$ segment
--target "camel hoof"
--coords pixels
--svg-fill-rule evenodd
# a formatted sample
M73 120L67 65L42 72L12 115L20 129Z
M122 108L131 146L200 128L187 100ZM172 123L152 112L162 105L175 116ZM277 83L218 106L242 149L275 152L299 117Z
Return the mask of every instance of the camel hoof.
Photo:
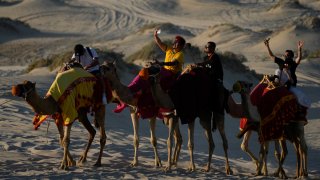
M163 169L164 171L165 172L171 171L171 166L167 166Z
M156 161L155 163L155 167L162 167L162 165L161 161Z
M207 168L205 168L200 171L202 172L209 172L211 170Z
M69 170L69 168L66 164L62 163L60 166L61 171L62 170L67 170L65 171Z
M171 166L173 166L177 167L177 162L171 162Z
M94 167L101 167L102 166L101 162L96 162L94 165Z
M232 175L233 173L233 172L230 167L226 167L226 175Z
M77 167L78 165L79 167L84 165L87 161L85 160L87 159L82 157L84 156L81 156L77 163Z
M76 164L76 162L72 160L69 160L71 161L67 161L69 162L67 163L69 167L75 166Z
M138 164L138 162L136 161L132 161L130 164L131 167L136 167Z
M192 166L187 169L189 172L194 172L196 170L194 166L193 168Z

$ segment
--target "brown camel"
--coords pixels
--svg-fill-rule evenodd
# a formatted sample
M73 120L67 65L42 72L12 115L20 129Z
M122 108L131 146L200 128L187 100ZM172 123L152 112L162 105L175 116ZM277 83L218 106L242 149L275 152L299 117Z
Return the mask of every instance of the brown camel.
M194 131L195 121L196 117L199 117L201 126L204 128L209 147L208 150L208 162L202 171L208 172L211 168L211 161L213 152L215 147L212 136L212 128L213 130L217 127L222 138L225 155L226 164L225 165L226 174L233 174L229 164L227 151L228 149L228 144L224 129L224 115L214 112L210 107L211 100L210 95L212 92L208 85L209 84L208 75L204 73L202 67L188 66L183 72L177 80L175 84L170 93L174 103L177 113L180 118L182 124L188 124L188 146L190 157L190 161L188 169L190 171L195 171L194 156L193 157L194 147ZM224 94L215 94L218 96L224 96L225 100L228 96L228 93L226 89ZM212 123L214 127L211 127L211 121L213 121Z
M304 129L305 121L290 121L289 124L284 126L281 137L279 137L279 141L276 141L276 151L280 151L279 150L279 143L282 148L281 154L278 152L276 156L277 158L279 167L278 168L274 175L281 178L287 178L286 174L282 166L285 159L287 153L286 144L284 139L290 140L293 144L295 148L297 157L297 161L296 174L297 177L304 177L308 176L307 165L307 147L306 142L304 136ZM247 117L252 119L261 122L261 117L254 116L253 113L261 115L256 106L251 103L250 96L251 88L252 84L244 81L239 81L234 84L234 91L240 93L242 101L243 110L247 112ZM257 172L258 175L261 174L261 170L263 169L263 174L267 175L266 158L268 150L268 145L269 141L262 141L260 152L260 163ZM249 128L245 128L242 133L246 133ZM261 129L259 129L259 137L261 137ZM267 80L265 75L264 80ZM256 117L258 118L251 118Z
M138 98L133 94L129 88L121 83L119 79L117 74L116 69L114 62L106 62L99 68L104 78L106 78L110 83L111 88L113 97L127 104L130 108L130 112L133 126L134 134L134 141L133 139L134 147L134 158L132 162L131 161L131 166L137 166L138 164L139 132L138 134L139 122L139 116L137 112L138 104ZM180 133L178 119L174 113L168 114L163 119L166 126L168 127L169 131L167 142L168 153L168 157L167 164L163 170L167 171L171 170L171 166L177 164L182 142L182 137ZM173 105L171 101L170 97L163 92L156 90L160 88L152 87L153 96L158 106L163 107L169 109L173 109ZM157 141L155 133L156 116L149 119L150 126L150 130L151 136L150 141L153 147L155 156L155 166L162 166L161 161L158 154L157 147ZM172 148L173 136L175 139L175 145L174 152L172 158Z
M46 97L42 98L38 94L35 87L35 83L26 80L25 82L12 87L12 94L16 96L23 97L36 113L42 115L52 115L57 113L61 115L59 117L56 121L60 136L60 143L64 148L64 153L60 168L67 170L69 166L73 166L76 164L69 151L70 135L72 125L74 120L77 118L87 130L90 134L88 142L84 151L78 162L79 167L86 162L87 154L94 138L96 132L87 118L88 108L92 107L95 115L94 119L96 127L99 127L100 131L100 150L98 158L94 166L101 166L101 160L106 140L106 136L104 124L105 116L105 106L100 102L95 100L93 90L94 92L94 85L96 82L96 78L91 74L80 68L73 68L62 73L58 73L55 81L60 88L64 85L58 83L65 82L71 78L71 84L65 90L60 99L57 100L53 94L48 93ZM67 101L69 97L74 98L72 103L67 106L67 112L62 104ZM83 89L87 90L91 96L88 96L83 99L80 98L86 95ZM73 112L78 116L71 118L70 112ZM78 73L82 74L80 78L74 75ZM66 123L66 119L72 120ZM65 100L61 99L65 96Z

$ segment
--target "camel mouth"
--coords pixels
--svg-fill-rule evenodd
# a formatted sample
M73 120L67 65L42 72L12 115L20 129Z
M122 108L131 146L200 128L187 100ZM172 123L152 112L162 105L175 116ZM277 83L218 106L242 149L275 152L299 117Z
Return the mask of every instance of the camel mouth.
M11 92L13 96L16 96L21 97L22 95L22 91L20 86L18 85L16 86L12 86L12 88Z

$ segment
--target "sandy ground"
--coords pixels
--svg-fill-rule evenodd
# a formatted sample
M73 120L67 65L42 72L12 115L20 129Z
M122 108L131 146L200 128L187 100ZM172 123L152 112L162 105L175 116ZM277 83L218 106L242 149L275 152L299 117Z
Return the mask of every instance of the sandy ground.
M46 121L37 132L33 130L31 121L34 115L31 108L24 100L11 95L11 86L26 80L36 81L38 92L44 95L55 77L55 72L50 72L45 68L39 68L27 74L23 73L31 59L44 58L73 48L74 44L78 43L124 53L126 57L141 49L144 45L153 41L152 30L145 28L147 24L169 22L175 25L162 30L159 38L168 39L179 33L194 46L203 47L207 41L216 41L218 52L230 51L243 54L248 58L247 66L256 71L265 74L272 74L277 66L267 58L267 52L262 40L270 36L271 49L279 56L287 49L296 50L297 40L304 40L304 55L319 49L319 16L320 2L316 0L301 0L296 3L290 1L264 0L231 0L225 1L213 0L180 0L172 1L156 0L137 1L131 0L71 0L65 1L5 0L0 2L0 16L25 22L28 26L12 21L1 19L0 26L0 179L176 179L274 179L274 177L254 176L255 168L249 158L240 148L241 141L234 136L238 133L239 120L227 115L225 122L229 148L229 159L234 175L226 175L224 168L224 156L221 139L218 132L214 133L215 148L212 163L213 170L206 173L200 171L205 166L208 146L202 129L197 119L195 137L195 159L197 168L196 172L187 172L189 160L187 141L187 125L180 126L184 140L178 166L166 174L161 168L154 168L152 147L149 141L149 126L147 120L140 120L140 165L133 168L129 166L133 158L133 132L128 108L120 114L113 113L114 104L108 104L106 121L107 143L102 161L103 166L98 168L92 166L98 154L100 138L96 137L88 155L88 163L83 167L73 167L68 171L58 170L63 151L58 142L58 134L53 121ZM312 104L308 112L309 123L305 126L305 136L309 148L308 153L309 179L320 179L320 160L318 155L320 151L319 130L320 125L319 58L309 59L304 58L297 71L299 81L298 85L310 97ZM80 157L87 140L87 132L77 121L72 128L71 152L76 159ZM166 147L167 129L159 119L157 123L157 132L160 157L164 165L166 158ZM245 74L240 74L225 68L225 86L230 89L236 80L249 80L256 84L259 80ZM290 177L294 177L296 160L292 144L288 144L289 152L284 168ZM273 155L273 145L269 150L268 166L270 175L278 167ZM257 155L259 144L255 133L250 142L250 147ZM125 73L121 80L127 85L134 75Z

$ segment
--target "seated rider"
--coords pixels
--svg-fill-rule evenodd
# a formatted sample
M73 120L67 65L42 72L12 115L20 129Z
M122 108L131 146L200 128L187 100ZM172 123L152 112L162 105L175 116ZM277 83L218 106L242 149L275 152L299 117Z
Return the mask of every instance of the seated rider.
M81 64L84 69L92 74L98 79L97 84L97 88L95 89L101 89L105 90L105 84L103 78L101 77L99 64L99 57L95 49L90 47L85 47L81 44L76 44L74 47L74 52L71 58L71 61L77 62ZM103 91L97 93L97 101L100 102L100 101L104 104L108 103L107 102L106 97L106 93Z
M290 71L290 65L286 64L284 64L283 67L281 67L275 70L275 80L274 80L278 85L287 87L289 89L292 85L294 82L291 76Z
M184 47L185 43L185 39L184 38L180 36L176 36L171 47L163 43L159 37L157 32L158 30L157 28L154 32L154 39L156 43L160 48L160 49L166 53L164 62L160 62L156 61L154 63L164 67L160 71L161 77L161 82L163 82L166 84L161 84L163 88L165 91L169 90L172 86L175 80L182 71L182 69L184 62L184 55L182 51ZM130 84L128 87L130 88L132 92L136 93L137 92L142 88L137 86L143 83L140 81L145 81L146 79L138 75L134 79ZM126 106L123 102L119 101L121 102L117 105L117 108L113 111L117 113L118 113L122 111ZM144 73L139 73L142 74Z
M294 59L293 61L294 55L294 54L292 50L286 50L284 55L284 59L282 59L278 57L275 56L272 52L269 45L269 40L270 40L269 38L264 41L264 42L267 48L269 56L270 56L271 60L272 60L280 67L278 68L282 70L284 66L284 64L287 64L290 72L290 74L293 80L292 86L296 87L297 83L296 69L299 64L300 64L301 60L301 53L303 45L303 41L299 41L297 45L298 49L298 56L295 61Z
M272 60L280 67L276 70L276 74L275 74L279 79L279 83L280 85L284 85L296 96L299 103L301 105L306 108L310 107L311 103L309 99L300 89L296 88L297 82L296 69L299 64L300 64L301 60L301 53L303 45L303 41L299 41L297 45L298 49L298 56L295 61L294 59L293 61L294 55L294 54L292 50L286 50L284 56L284 60L273 55L273 54L269 46L269 40L271 39L266 39L264 42L268 50L269 55Z
M224 96L221 94L224 94L223 77L223 69L222 64L220 58L216 53L215 51L216 47L216 43L211 41L209 41L205 46L204 51L207 55L203 57L203 62L195 64L197 65L195 66L200 66L204 68L207 72L209 76L211 83L210 83L212 92L210 95L211 110L213 110L214 114L214 118L223 118L224 116Z
M95 50L95 49L88 47L85 48L82 44L76 44L74 48L74 53L70 59L81 64L85 70L86 70L94 75L96 75L100 73L99 68L99 63L98 58L99 58L97 53Z

